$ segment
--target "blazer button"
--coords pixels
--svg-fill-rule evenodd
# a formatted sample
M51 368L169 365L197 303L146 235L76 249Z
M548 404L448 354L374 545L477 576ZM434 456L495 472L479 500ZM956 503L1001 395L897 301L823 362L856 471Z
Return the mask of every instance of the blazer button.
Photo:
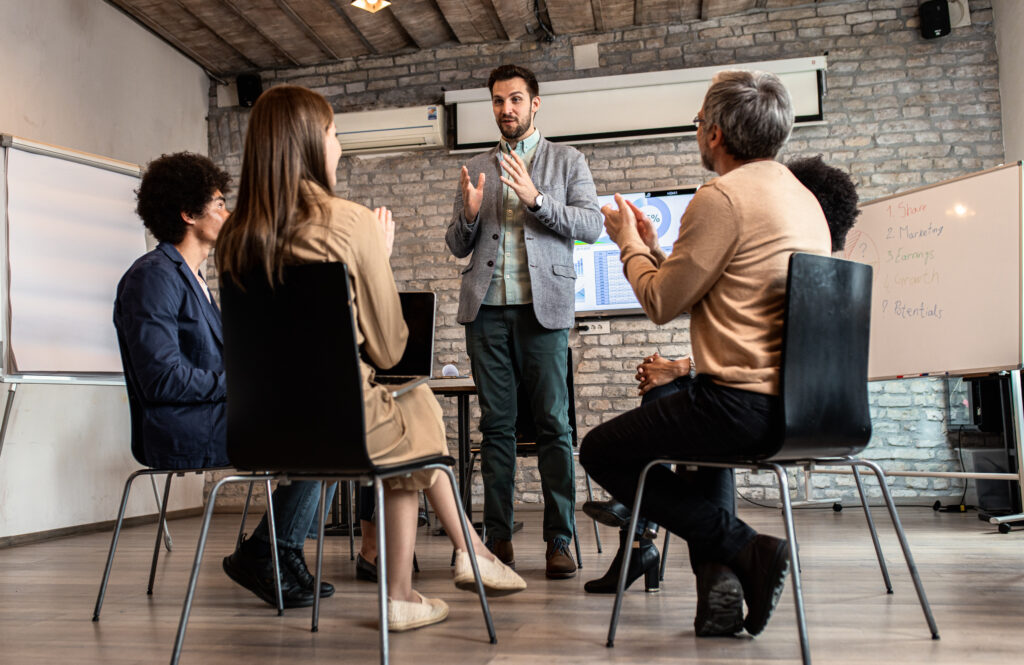
M488 261L487 264L488 267L493 267L494 263L493 261Z
M492 239L497 240L499 238L498 234L493 234L492 237Z

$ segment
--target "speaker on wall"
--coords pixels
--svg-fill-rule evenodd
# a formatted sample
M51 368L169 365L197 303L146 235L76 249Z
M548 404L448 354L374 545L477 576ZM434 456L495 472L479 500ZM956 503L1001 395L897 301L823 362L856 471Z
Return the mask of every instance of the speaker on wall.
M236 83L239 105L245 107L252 107L256 100L262 92L262 82L259 74L243 74L236 77Z
M919 5L919 14L922 38L931 39L949 34L951 29L949 6L947 0L927 0Z

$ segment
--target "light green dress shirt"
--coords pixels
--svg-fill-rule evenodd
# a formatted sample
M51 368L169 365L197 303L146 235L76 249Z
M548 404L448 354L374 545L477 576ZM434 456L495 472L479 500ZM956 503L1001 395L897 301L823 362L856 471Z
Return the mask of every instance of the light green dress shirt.
M530 214L513 189L503 183L503 201L500 224L501 228L497 258L488 291L483 300L483 304L497 306L527 304L533 302L524 231L525 218ZM540 130L536 130L529 136L517 143L515 150L529 170L540 139ZM507 155L511 149L509 144L503 137L499 143L500 155Z

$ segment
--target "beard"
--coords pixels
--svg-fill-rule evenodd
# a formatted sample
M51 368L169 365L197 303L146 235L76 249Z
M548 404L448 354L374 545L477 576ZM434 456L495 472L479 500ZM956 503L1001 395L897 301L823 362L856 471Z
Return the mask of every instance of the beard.
M533 114L531 114L527 121L518 121L510 130L502 123L505 121L499 122L499 130L504 138L509 141L518 141L532 126Z

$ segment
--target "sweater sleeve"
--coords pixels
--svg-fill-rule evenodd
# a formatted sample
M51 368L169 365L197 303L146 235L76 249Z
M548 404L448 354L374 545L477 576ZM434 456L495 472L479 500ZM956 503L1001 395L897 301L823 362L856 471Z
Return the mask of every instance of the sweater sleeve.
M669 257L660 262L638 238L621 247L621 257L625 275L648 317L657 324L663 324L686 312L706 294L719 278L737 250L739 239L737 223L728 197L712 184L707 184L698 191L684 213L680 225L680 232Z

